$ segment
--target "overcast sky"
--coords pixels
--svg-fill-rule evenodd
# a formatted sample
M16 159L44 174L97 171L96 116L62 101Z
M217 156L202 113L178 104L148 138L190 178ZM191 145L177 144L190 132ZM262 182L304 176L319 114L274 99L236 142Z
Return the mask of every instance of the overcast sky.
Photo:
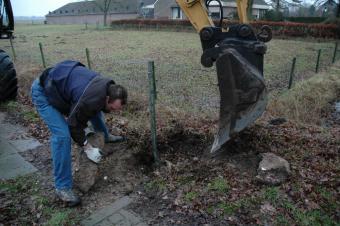
M78 1L76 0L11 0L12 6L14 12L14 16L44 16L50 11L52 11L68 3Z

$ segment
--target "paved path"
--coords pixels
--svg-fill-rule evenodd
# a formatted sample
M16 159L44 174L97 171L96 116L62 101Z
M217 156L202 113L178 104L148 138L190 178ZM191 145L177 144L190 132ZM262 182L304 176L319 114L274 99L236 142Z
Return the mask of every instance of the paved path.
M9 179L35 172L38 170L23 158L19 153L36 148L41 145L36 139L28 138L24 128L18 125L11 124L4 121L6 114L0 111L0 179ZM111 204L95 212L81 223L85 226L138 226L146 226L146 224L142 222L142 219L135 213L125 208L133 201L127 195Z
M19 153L22 152L33 149L41 145L37 140L31 138L27 138L27 136L24 128L20 126L4 122L5 117L5 113L0 112L0 173L0 179L9 179L35 172L38 170L35 167L24 159Z
M146 224L142 222L142 219L135 213L129 210L124 209L133 201L128 196L124 196L124 197L114 202L113 204L103 208L103 209L99 210L94 213L89 217L82 222L82 226L114 226L146 226Z

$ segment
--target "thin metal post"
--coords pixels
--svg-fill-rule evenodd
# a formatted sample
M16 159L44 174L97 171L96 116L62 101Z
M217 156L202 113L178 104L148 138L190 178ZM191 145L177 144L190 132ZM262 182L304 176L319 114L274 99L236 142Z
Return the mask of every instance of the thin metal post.
M319 70L319 66L321 51L321 49L319 49L318 52L316 66L315 71L317 74Z
M86 21L85 23L85 29L87 30L88 29L88 25Z
M289 81L288 88L289 89L291 88L293 81L294 74L296 61L296 57L293 58L293 59L291 68Z
M154 67L154 61L149 61L148 64L148 70L149 90L149 104L150 118L151 130L152 148L153 156L156 163L157 165L159 162L159 158L157 148L157 143L156 124L156 112L155 108L156 96L156 85Z
M338 42L335 43L334 55L333 53L332 63L335 63L337 52L338 46Z
M97 20L96 25L96 29L99 30L99 22Z
M92 68L91 65L90 56L89 49L87 48L85 49L87 60L88 67L91 71Z
M13 36L11 36L9 40L10 40L11 47L13 56L13 59L16 60L16 55L13 43Z
M42 43L39 43L39 45L42 61L44 69L45 67L46 69L46 64L44 55L43 50Z

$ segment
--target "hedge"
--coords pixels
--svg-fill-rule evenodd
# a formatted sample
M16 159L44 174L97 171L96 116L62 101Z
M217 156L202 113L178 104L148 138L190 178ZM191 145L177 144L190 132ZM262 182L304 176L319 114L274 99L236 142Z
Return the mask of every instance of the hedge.
M284 19L291 22L304 23L319 23L323 22L328 18L324 17L285 17Z
M285 36L306 37L329 38L340 38L340 29L339 25L333 24L320 24L316 23L312 24L308 23L283 22L261 21L252 21L251 24L255 30L259 30L263 25L269 25L272 29L274 36ZM192 27L190 21L186 20L168 20L164 19L160 20L154 19L128 19L124 20L116 20L111 22L111 26L114 27L118 25L127 25L139 27L150 27L154 28L159 27ZM229 25L239 23L236 21L224 21L225 25ZM218 24L218 21L213 21L217 24Z

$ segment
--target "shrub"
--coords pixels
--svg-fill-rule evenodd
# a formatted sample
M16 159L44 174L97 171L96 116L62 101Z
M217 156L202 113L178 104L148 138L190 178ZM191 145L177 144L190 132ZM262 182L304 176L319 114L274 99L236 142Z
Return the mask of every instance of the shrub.
M269 25L272 29L274 36L286 36L305 37L328 38L336 38L340 35L339 30L339 26L335 24L328 24L324 23L314 24L301 23L287 22L259 21L252 21L251 24L255 30L259 30L263 25ZM150 19L128 19L126 20L119 20L111 22L111 26L120 25L130 25L144 27L153 27L155 28L159 26L172 27L192 27L190 21L186 20ZM224 24L228 26L228 25L237 24L239 21L224 21ZM218 21L213 21L217 24L218 24Z
M268 12L267 10L264 16L265 20L272 21L283 21L283 13L279 11L272 10L268 10Z

